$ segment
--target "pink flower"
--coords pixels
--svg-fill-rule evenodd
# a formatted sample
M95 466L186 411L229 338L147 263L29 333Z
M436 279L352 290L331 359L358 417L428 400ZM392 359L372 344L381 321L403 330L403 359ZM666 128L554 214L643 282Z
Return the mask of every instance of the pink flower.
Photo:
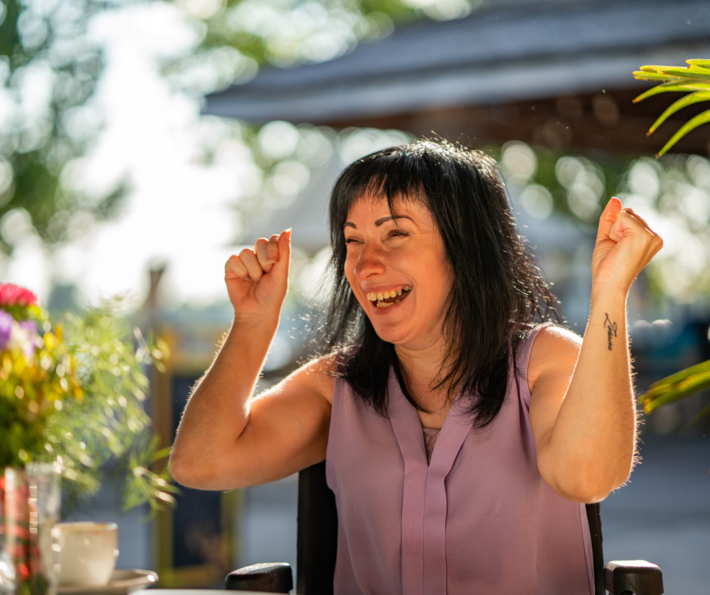
M0 307L7 306L26 306L37 305L38 301L37 296L27 289L13 284L0 284Z

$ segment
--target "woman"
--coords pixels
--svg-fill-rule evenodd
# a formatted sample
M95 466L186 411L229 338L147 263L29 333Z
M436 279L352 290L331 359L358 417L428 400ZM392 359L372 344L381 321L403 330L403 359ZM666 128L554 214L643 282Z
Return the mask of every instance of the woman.
M589 532L583 503L600 501L627 480L635 460L636 422L626 330L626 296L633 280L663 244L639 216L612 198L602 214L592 263L591 313L584 339L546 321L554 316L552 296L515 231L505 192L493 161L482 154L429 141L379 151L348 166L334 186L330 210L334 288L323 331L321 355L257 398L250 397L276 329L287 286L290 252L290 231L264 239L227 261L225 279L235 313L233 325L213 365L196 388L186 408L173 449L170 468L178 483L216 491L277 480L325 459L329 486L335 493L339 519L335 593L421 593L593 593Z

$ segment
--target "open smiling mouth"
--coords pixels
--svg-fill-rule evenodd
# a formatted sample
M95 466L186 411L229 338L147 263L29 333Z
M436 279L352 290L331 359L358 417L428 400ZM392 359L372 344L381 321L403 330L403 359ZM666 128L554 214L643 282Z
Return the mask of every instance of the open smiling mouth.
M372 292L367 294L367 299L375 304L375 306L379 308L387 308L399 302L403 299L410 293L412 289L409 285L400 289L382 292Z

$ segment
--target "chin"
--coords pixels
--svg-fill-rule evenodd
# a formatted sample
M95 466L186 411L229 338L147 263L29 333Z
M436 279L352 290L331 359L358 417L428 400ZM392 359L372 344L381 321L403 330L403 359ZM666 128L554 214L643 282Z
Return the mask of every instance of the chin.
M408 334L404 329L398 328L393 328L388 325L376 325L372 324L379 338L386 342L394 344L398 344L406 341Z

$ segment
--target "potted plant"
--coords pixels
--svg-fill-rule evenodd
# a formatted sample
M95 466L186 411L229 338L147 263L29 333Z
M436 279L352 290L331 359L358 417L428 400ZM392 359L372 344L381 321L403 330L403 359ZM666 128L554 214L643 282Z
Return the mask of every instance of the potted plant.
M167 455L167 451L157 451L157 438L150 436L150 419L143 409L149 383L145 369L150 365L162 366L161 361L167 354L165 345L147 342L137 328L131 337L125 318L117 314L118 303L114 300L86 310L82 316L68 314L62 324L53 323L32 292L12 284L0 284L0 460L0 592L10 591L24 595L54 593L57 580L56 548L58 536L54 525L59 516L60 477L63 491L72 500L99 490L101 466L113 458L125 472L123 488L125 509L149 502L153 510L175 502L171 494L177 489L168 482L167 471L156 473L150 469L155 461Z

